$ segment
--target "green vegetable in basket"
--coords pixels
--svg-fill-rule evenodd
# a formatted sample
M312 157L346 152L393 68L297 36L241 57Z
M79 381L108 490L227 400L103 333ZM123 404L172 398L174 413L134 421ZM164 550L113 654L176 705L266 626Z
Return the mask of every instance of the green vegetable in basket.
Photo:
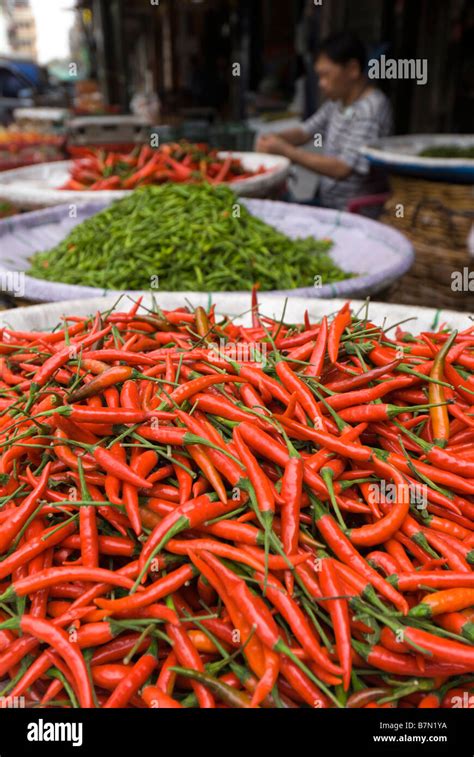
M448 158L459 158L474 159L474 145L470 146L466 146L445 144L445 145L432 146L426 148L419 153L419 157Z
M167 184L162 186L145 186L76 226L61 243L49 251L36 253L31 260L29 275L42 279L109 289L127 289L144 290L159 286L161 290L192 290L213 291L248 290L258 281L262 290L288 289L313 285L317 276L323 284L339 281L352 276L335 265L328 254L332 241L311 238L291 239L250 213L229 187L224 186Z

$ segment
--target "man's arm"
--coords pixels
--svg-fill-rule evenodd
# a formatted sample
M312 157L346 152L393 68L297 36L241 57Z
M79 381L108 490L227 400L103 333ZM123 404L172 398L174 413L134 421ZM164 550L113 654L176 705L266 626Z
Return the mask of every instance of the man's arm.
M301 146L308 142L310 138L306 132L300 127L295 127L279 132L276 134L262 134L257 138L256 147L256 151L267 152L270 143L269 141L271 138L276 136L291 146Z
M343 160L333 156L328 156L299 149L285 141L278 135L268 135L266 139L261 145L262 151L281 155L286 157L293 163L325 176L336 179L344 179L352 173L353 167Z
M353 168L345 162L333 156L327 156L298 149L291 145L282 145L282 150L280 153L296 164L325 176L339 180L347 177L352 173Z
M269 153L280 154L285 154L282 150L282 145L295 148L303 145L314 139L315 134L320 134L324 133L333 104L329 100L319 108L319 110L308 119L302 122L300 126L277 133L262 134L258 139L256 145L256 150Z

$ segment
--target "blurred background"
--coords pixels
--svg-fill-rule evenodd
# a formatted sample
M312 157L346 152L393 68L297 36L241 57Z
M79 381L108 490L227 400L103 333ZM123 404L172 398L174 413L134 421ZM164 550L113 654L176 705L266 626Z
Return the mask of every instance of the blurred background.
M418 86L414 80L387 80L382 83L394 106L396 132L469 132L473 130L474 66L474 5L467 0L362 0L356 4L347 0L329 0L320 5L311 0L160 0L0 0L0 118L7 123L15 105L65 105L80 113L128 113L132 109L151 110L151 116L172 124L184 119L202 120L260 118L273 119L293 114L305 116L315 111L319 103L313 61L319 40L332 32L350 28L365 41L371 58L381 54L397 58L416 57L430 60L429 86ZM240 65L239 75L228 75L234 61Z

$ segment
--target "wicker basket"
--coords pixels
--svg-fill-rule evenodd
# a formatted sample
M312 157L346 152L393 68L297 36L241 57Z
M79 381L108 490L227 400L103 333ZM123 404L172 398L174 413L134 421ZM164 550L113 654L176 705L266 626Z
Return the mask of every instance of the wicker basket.
M446 248L465 248L471 226L474 222L474 186L422 180L413 177L391 176L390 181L392 192L391 196L385 204L383 214L380 220L394 226L409 236L413 241L432 242ZM404 210L400 217L400 208Z
M455 250L416 241L414 245L415 253L415 262L410 271L387 291L383 299L388 302L395 302L408 305L416 305L474 313L474 259L468 255L467 250ZM463 291L457 291L453 283L453 274L464 274L465 278L470 272L472 276L471 291L465 286Z

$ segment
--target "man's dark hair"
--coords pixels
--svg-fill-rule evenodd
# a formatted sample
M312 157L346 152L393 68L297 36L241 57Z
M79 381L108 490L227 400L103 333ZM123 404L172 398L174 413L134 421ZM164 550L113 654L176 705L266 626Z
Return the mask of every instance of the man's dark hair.
M342 32L330 36L324 39L317 48L316 58L324 54L334 62L343 65L354 59L360 64L361 71L364 71L366 65L367 57L365 46L358 36L351 32Z

